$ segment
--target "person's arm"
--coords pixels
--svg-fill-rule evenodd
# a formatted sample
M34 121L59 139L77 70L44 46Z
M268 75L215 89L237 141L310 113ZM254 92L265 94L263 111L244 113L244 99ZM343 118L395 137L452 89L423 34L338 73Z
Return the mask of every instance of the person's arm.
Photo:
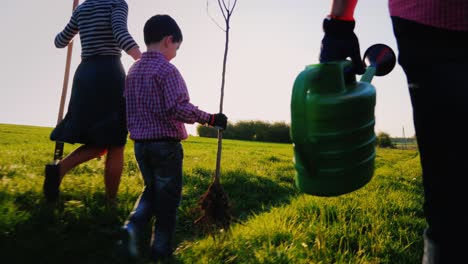
M128 4L124 1L122 1L114 7L112 11L111 18L111 23L114 36L120 48L123 50L134 59L137 60L141 57L141 52L138 45L128 31L127 21L128 17Z
M332 5L330 13L330 17L333 18L350 21L354 20L354 11L357 4L357 0L333 0Z
M132 48L129 51L125 52L135 60L137 60L141 58L141 52L138 46L136 46Z
M323 21L323 26L324 36L322 40L319 59L320 63L344 60L350 58L353 63L353 69L355 73L363 74L365 70L365 66L361 58L358 38L354 33L355 22L354 19L354 10L358 0L333 0L331 11Z
M190 102L188 91L185 82L177 69L174 68L166 77L162 84L165 88L164 90L165 106L171 118L185 123L192 124L196 122L204 125L208 125L222 130L226 129L227 123L227 117L222 113L210 114L201 110Z
M161 86L163 87L163 91L165 100L165 107L167 110L171 119L174 119L185 123L192 124L196 122L203 124L209 123L211 115L201 110L196 106L191 103L186 85L184 80L179 71L175 67L166 73L168 74L162 78Z
M66 47L78 32L79 31L76 17L76 13L77 11L75 10L69 21L66 26L61 32L57 34L55 38L54 43L57 48L62 48Z

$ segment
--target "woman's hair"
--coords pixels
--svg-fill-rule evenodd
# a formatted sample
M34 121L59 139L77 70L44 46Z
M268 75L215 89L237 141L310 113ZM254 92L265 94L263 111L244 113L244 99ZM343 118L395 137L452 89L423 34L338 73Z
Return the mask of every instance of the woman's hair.
M181 42L183 39L182 33L180 29L175 20L168 15L155 15L146 22L144 26L144 40L146 45L151 43L155 43L160 41L166 36L173 36L173 42Z

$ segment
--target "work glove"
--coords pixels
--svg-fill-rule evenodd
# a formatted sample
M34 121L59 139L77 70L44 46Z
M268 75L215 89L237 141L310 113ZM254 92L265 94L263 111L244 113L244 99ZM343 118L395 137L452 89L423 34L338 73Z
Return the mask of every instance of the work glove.
M209 123L208 124L213 127L218 129L225 130L227 126L227 116L222 113L218 113L216 114L212 114L210 117Z
M330 18L325 18L323 22L324 37L322 38L321 49L319 59L320 63L333 61L344 60L350 57L353 64L353 72L357 74L363 74L365 70L365 65L361 59L359 43L358 39L354 32L355 21L349 21Z

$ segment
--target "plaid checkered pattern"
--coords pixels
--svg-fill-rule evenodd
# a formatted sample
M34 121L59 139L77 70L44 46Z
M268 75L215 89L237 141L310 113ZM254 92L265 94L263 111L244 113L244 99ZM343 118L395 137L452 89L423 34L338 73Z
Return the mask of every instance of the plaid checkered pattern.
M390 15L417 22L422 24L444 29L462 31L468 31L468 0L389 0L389 7Z
M192 124L196 122L204 124L209 121L210 115L191 104L187 88L185 82L177 68L166 59L163 54L157 51L149 51L142 54L141 59L135 62L130 69L127 76L125 92L127 111L127 126L130 134L130 138L134 140L152 140L163 138L172 138L182 140L187 138L187 134L184 123Z

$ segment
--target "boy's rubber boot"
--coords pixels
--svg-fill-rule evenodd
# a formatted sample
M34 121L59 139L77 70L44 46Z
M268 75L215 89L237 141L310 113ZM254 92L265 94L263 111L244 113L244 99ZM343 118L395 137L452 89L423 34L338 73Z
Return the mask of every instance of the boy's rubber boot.
M423 235L424 243L424 251L422 260L422 264L440 264L440 259L439 261L440 256L439 251L439 246L435 244L433 240L429 238L428 234L427 233L427 227L424 231Z
M121 232L121 237L120 239L117 243L119 254L122 257L128 259L134 259L138 257L139 256L138 245L138 238L137 231L134 225L130 223L127 223L122 227Z
M175 211L172 213L167 213L166 215L158 217L153 226L153 232L151 240L150 249L150 257L152 261L160 261L164 260L169 259L173 256L173 238L175 233L176 223L176 215Z

